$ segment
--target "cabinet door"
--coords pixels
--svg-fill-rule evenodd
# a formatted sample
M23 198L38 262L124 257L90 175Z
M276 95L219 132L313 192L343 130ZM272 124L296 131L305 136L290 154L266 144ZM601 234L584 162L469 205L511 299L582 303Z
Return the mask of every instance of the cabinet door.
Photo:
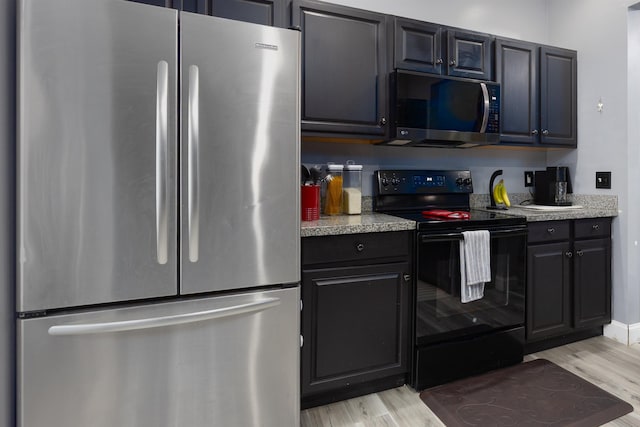
M539 140L538 64L539 60L539 47L535 44L517 41L496 39L496 81L501 84L501 143L536 144Z
M580 241L575 241L574 248L574 323L575 328L602 325L611 321L611 261L610 250L611 242L609 238Z
M527 314L526 325L527 340L531 341L560 334L571 329L570 272L571 264L569 241L551 244L528 246Z
M386 127L386 95L387 91L386 40L386 15L331 4L313 0L294 0L292 7L292 24L302 29L302 130L310 132L326 132L350 134L384 135Z
M466 32L455 30L447 30L447 74L451 76L466 77L484 80L490 80L493 78L492 67L493 63L492 46L492 37L486 34Z
M301 357L302 381L302 396L346 388L355 384L407 372L409 301L410 278L404 278L409 272L409 263L394 263L392 264L344 268L335 268L303 271L302 278L303 309L302 314L302 330L304 341Z
M286 11L285 0L184 0L184 9L192 12L236 20L271 26L283 27L287 27Z
M442 72L442 44L441 37L442 31L439 25L433 24L401 18L394 18L394 64L396 68L439 74Z
M575 51L549 47L542 47L540 55L540 96L541 138L540 143L544 145L576 147L577 143L577 55Z

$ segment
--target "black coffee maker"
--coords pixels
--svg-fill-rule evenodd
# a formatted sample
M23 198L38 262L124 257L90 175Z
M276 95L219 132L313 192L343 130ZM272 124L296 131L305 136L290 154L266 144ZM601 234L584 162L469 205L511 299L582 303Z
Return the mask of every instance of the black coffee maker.
M568 206L572 204L567 195L572 193L572 187L569 172L569 168L565 166L557 166L555 167L547 167L545 171L535 171L535 194L534 199L535 203L540 205L563 206Z

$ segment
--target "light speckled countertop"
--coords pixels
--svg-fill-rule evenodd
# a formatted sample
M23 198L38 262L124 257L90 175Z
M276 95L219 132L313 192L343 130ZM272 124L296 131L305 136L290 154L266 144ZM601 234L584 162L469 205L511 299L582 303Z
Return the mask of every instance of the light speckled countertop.
M301 237L321 236L332 235L396 231L415 230L416 226L416 222L388 215L368 212L360 215L346 215L322 216L318 221L303 221L301 224Z
M301 237L396 231L415 230L416 222L388 215L368 211L371 205L371 200L365 200L363 204L363 213L359 215L347 215L323 216L317 221L302 221L301 226ZM589 196L573 195L573 203L585 207L578 209L540 212L522 208L516 205L531 196L525 194L515 194L510 197L514 203L510 209L499 212L513 215L524 216L528 222L607 217L614 217L618 215L617 196ZM471 202L471 208L484 210L488 202L488 195L472 195Z

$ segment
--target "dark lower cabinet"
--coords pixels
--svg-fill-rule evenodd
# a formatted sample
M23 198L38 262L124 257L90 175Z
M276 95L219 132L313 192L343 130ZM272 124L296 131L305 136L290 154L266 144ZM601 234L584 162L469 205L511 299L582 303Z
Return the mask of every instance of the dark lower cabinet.
M611 321L611 239L593 239L591 240L582 240L574 242L574 327L586 327L602 325Z
M303 239L302 310L301 388L303 408L319 405L405 384L409 365L409 318L411 281L411 266L408 257L410 234L391 232ZM328 249L326 258L308 255L316 264L304 263L305 253L321 254L322 249ZM331 251L333 247L342 249L342 253Z
M556 243L550 243L538 245L529 245L528 249L527 314L527 340L533 340L555 336L571 330L571 263L567 255L570 248L569 241Z
M562 343L563 338L570 342L573 335L578 336L583 332L590 330L601 331L601 327L611 321L611 218L596 218L561 221L535 222L529 225L526 336L527 343L543 343L547 339L551 343ZM545 347L538 345L530 346L533 351Z

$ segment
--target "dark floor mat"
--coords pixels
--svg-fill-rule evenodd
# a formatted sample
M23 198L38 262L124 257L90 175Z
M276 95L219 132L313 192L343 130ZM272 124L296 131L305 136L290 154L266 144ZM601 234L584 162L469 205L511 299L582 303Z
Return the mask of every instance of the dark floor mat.
M428 389L421 393L420 397L427 405L448 427L467 426L554 426L595 427L633 411L633 407L629 404L566 370L544 359L539 359Z

